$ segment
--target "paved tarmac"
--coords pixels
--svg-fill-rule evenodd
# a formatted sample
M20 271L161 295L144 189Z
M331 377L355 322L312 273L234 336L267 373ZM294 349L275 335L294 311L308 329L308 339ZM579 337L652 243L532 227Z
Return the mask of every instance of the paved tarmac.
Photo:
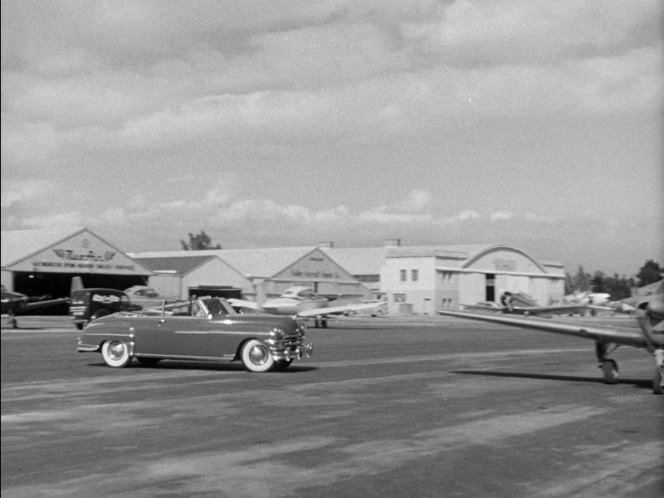
M246 372L239 364L214 364L165 361L150 369L134 363L127 369L108 369L97 354L75 353L76 331L69 322L20 316L18 331L2 329L2 496L7 497L71 496L351 497L434 497L463 496L534 497L579 496L662 497L664 490L664 396L654 396L649 388L655 362L645 351L622 347L616 354L623 375L618 385L605 385L596 366L592 342L576 338L437 317L346 318L332 323L329 329L309 329L308 337L315 345L314 357L294 363L286 372L259 374Z

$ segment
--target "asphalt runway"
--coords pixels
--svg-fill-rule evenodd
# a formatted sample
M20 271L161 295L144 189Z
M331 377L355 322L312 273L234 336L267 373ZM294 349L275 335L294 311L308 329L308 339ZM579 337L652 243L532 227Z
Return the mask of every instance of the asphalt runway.
M615 355L623 375L617 385L603 385L591 341L444 317L350 318L333 322L329 329L309 329L308 338L314 345L314 357L294 363L288 371L263 374L247 373L240 364L164 362L150 369L134 363L127 369L106 368L99 355L75 353L77 332L66 321L54 323L19 318L20 330L2 330L2 497L76 496L179 497L438 497L459 496L538 497L579 496L662 497L664 490L664 398L650 392L654 361L645 351L621 347Z

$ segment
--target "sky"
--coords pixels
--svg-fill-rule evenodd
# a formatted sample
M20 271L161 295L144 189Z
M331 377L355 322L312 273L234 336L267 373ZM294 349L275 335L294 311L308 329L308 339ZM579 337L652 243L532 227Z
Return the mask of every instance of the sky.
M508 244L539 258L561 262L570 274L579 269L631 276L649 259L664 265L664 89L662 3L656 0L469 0L447 1L127 0L121 1L1 0L2 98L1 148L2 230L86 227L125 252L181 250L180 240L203 231L224 248L309 246L332 241L335 247L378 247L391 238L406 245Z

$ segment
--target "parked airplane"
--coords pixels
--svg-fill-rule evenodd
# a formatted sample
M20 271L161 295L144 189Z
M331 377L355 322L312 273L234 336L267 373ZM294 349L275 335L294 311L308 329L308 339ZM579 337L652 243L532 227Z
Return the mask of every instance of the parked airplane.
M645 349L655 356L655 372L652 383L653 392L660 395L664 390L664 292L660 286L660 292L650 295L648 300L641 303L636 311L637 320L640 330L636 330L590 327L547 320L507 317L485 314L438 310L439 314L454 317L488 322L580 337L594 340L596 345L596 354L599 365L603 372L604 382L611 384L616 383L618 376L618 367L616 361L609 358L609 354L622 345Z
M586 304L570 304L551 306L541 306L535 300L523 293L514 293L507 291L502 294L500 300L500 304L490 301L485 301L474 304L464 304L462 309L482 311L501 312L510 314L531 315L577 314L585 312L590 306Z
M16 316L21 315L34 310L46 308L69 302L70 298L49 299L48 296L36 296L30 297L20 293L8 291L2 284L1 295L1 310L2 318L8 319L11 328L17 328Z
M135 285L124 290L132 304L139 306L144 309L153 308L157 308L170 303L176 302L178 298L159 295L156 290L150 287L141 285Z
M609 293L605 293L585 292L578 291L571 294L565 296L564 299L566 302L579 304L598 305L602 305L608 303L611 297Z
M616 302L609 303L609 307L614 311L625 313L633 313L642 306L645 302L649 301L651 296L660 293L664 293L664 279L659 280L659 281L646 285L635 290L632 296Z
M380 307L383 302L357 303L329 307L329 298L316 294L310 287L300 286L294 286L285 290L280 297L270 299L261 304L254 302L233 298L227 299L233 307L249 309L263 313L292 316L298 318L315 319L315 327L327 328L327 317L334 315L346 314L362 310L367 310Z

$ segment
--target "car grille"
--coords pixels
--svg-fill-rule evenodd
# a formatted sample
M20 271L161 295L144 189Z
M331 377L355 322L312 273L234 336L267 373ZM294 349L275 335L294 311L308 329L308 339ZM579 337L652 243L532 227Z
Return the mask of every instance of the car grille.
M295 348L301 345L301 339L300 335L296 335L292 336L288 336L283 339L283 347L286 349L290 349Z

